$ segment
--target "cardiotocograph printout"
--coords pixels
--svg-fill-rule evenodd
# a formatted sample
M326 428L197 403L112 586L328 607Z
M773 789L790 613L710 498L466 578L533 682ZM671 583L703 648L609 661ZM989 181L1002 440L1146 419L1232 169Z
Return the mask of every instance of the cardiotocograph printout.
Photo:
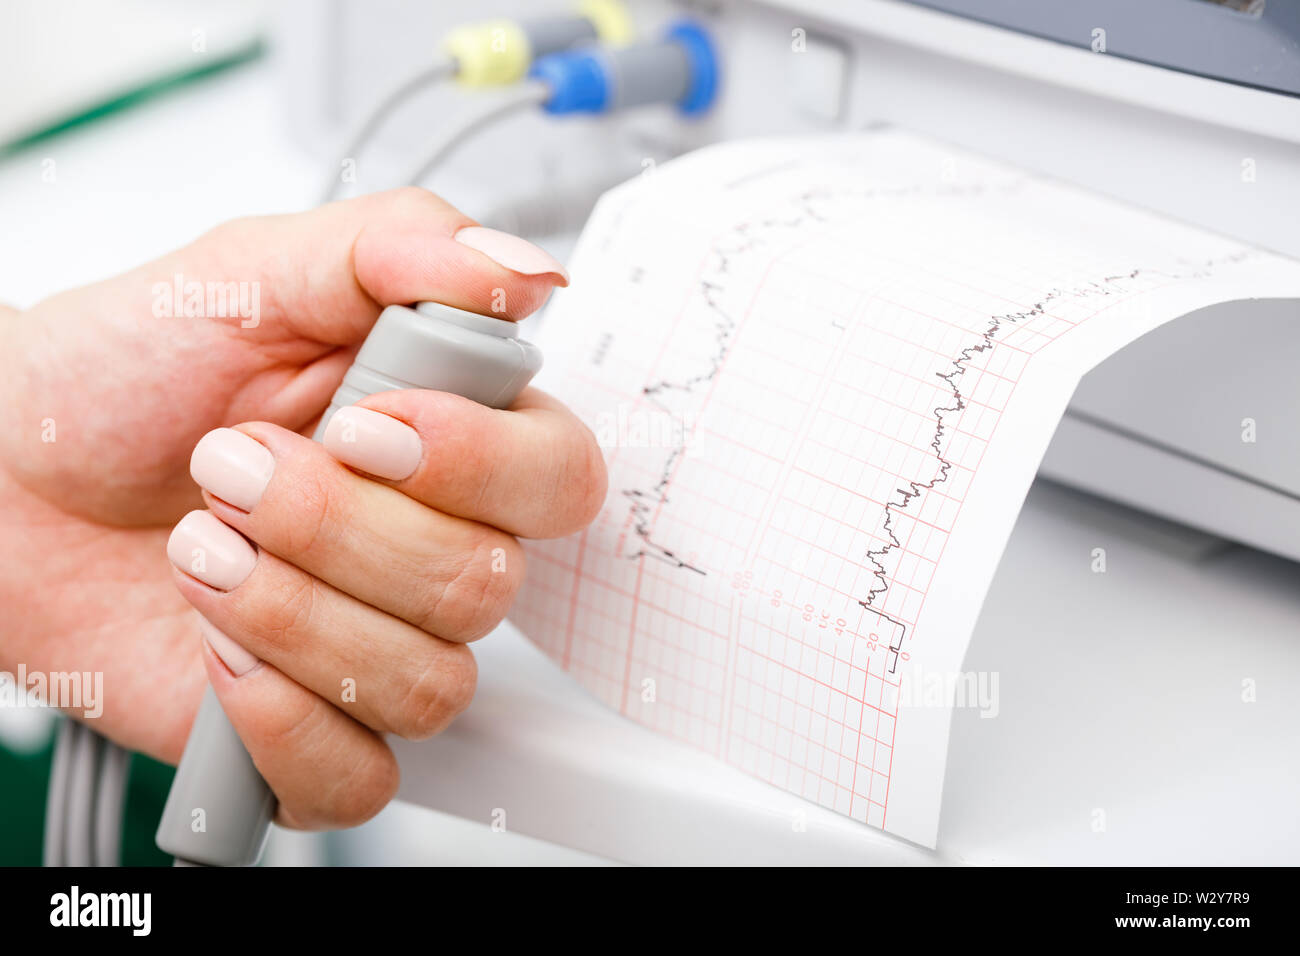
M829 137L731 142L685 156L613 190L598 203L571 263L572 287L557 294L539 340L548 360L538 382L576 410L602 442L611 478L606 504L591 528L566 540L528 543L529 573L512 615L519 627L597 697L626 716L823 806L926 846L935 846L953 694L916 694L922 685L953 687L983 599L1034 473L1079 378L1098 361L1161 323L1215 302L1251 297L1300 296L1300 264L905 132L886 130Z

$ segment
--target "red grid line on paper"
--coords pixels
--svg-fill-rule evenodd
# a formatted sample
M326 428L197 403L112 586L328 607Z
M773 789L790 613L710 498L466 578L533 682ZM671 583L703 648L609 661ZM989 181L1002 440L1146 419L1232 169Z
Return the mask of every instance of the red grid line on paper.
M819 304L817 317L840 331L839 341L825 348L782 349L783 342L808 336L805 324L783 321L782 306L800 300L798 283L826 274L800 260L819 235L763 248L742 308L731 302L730 326L715 319L722 355L693 402L696 433L710 437L720 458L732 455L740 470L684 451L657 468L619 447L608 458L623 485L662 480L662 492L643 518L654 537L670 542L678 530L707 545L708 554L676 555L677 565L593 543L590 531L581 535L573 562L537 554L572 579L563 628L566 666L584 671L602 685L601 697L658 730L714 751L729 763L873 825L885 826L897 730L899 686L889 675L889 648L862 649L874 632L849 614L877 572L863 555L886 544L880 523L890 497L872 491L928 481L936 461L933 441L936 409L953 397L936 375L982 338L994 316L1032 312L1023 322L1006 320L987 348L965 361L959 379L962 402L945 415L940 458L951 463L947 478L894 512L898 545L889 552L888 584L876 609L906 626L910 642L965 495L1032 355L1091 317L1159 286L1120 275L1111 300L1057 297L1050 308L1038 307L1047 289L1020 302L961 278L961 266L981 267L983 258L954 262L954 274L911 267L866 233L849 245L857 258L895 262L915 273L868 292L844 309ZM630 404L644 411L649 389L700 359L696 347L709 336L682 339L691 326L708 328L709 309L700 302L714 280L708 256L699 264L693 294L683 302ZM752 394L765 363L815 385L811 394L778 385L771 390L797 427L728 395L721 369ZM574 635L622 663L621 673L570 657ZM699 574L736 577L731 609L699 589ZM908 436L865 423L889 410L917 419ZM624 543L633 531L626 509L613 495L605 516ZM924 306L929 298L971 314L968 327L935 315ZM719 535L719 519L729 515L751 530L748 543ZM596 376L582 376L593 407L600 393L628 397ZM837 494L862 504L861 519L847 526ZM654 678L662 694L643 706L637 692L643 678ZM882 345L907 353L903 363L875 358ZM817 427L839 429L843 445L816 436ZM824 700L841 719L826 718L808 695ZM765 461L775 475L742 473ZM820 404L831 391L848 409ZM818 241L815 252L829 262L828 241ZM892 453L909 466L884 467ZM728 685L721 696L715 682L720 670ZM821 680L816 667L844 676ZM888 222L876 222L875 235L888 234ZM899 400L899 389L910 383L910 400ZM930 340L958 343L957 349L936 347ZM654 629L658 617L672 626Z

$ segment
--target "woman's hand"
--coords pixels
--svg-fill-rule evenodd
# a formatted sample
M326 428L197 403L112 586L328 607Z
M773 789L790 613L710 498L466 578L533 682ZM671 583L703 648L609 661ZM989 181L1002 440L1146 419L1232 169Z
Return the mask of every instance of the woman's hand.
M24 313L1 314L0 391L7 417L0 435L0 491L5 497L0 596L7 613L0 637L0 669L34 672L104 672L104 702L97 729L124 745L174 763L179 758L206 676L280 803L280 822L305 828L357 824L377 812L396 791L397 768L382 733L422 738L440 731L470 700L477 672L467 646L504 618L525 566L516 538L570 534L592 519L605 495L605 469L593 436L559 403L529 388L510 411L489 410L452 394L408 391L379 394L338 415L323 447L307 438L383 305L432 300L498 317L523 318L541 305L564 274L557 262L520 240L483 230L430 193L409 189L338 203L301 215L235 221L217 228L189 247L115 279L53 297ZM245 307L206 315L213 300L166 293L219 286Z

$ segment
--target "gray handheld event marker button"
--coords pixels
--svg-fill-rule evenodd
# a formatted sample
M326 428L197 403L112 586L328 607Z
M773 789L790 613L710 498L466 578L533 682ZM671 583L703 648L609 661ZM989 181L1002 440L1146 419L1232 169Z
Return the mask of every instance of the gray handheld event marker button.
M319 442L331 417L338 409L381 391L421 388L456 393L493 408L507 408L542 366L542 356L537 347L519 337L515 322L483 316L432 302L421 302L413 308L392 305L383 311L337 390L314 436ZM156 837L157 845L180 861L211 866L239 866L255 864L262 851L276 804L272 792L261 778L212 690L207 688L167 799Z

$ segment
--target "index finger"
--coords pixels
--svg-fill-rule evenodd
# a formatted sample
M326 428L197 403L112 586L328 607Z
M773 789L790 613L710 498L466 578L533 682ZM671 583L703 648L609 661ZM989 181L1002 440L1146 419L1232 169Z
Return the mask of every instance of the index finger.
M606 497L607 477L603 456L593 433L564 404L534 388L525 388L509 411L492 409L451 393L420 390L393 391L369 396L357 405L339 409L329 421L322 443L335 458L442 512L488 524L515 535L532 538L560 537L582 529L596 516Z

